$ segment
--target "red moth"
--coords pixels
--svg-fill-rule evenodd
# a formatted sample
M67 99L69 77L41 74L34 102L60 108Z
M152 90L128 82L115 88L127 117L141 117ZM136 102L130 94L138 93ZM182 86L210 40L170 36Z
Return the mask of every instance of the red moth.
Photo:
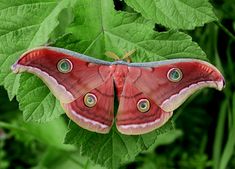
M131 135L143 134L158 128L168 121L172 115L174 110L180 106L191 94L200 89L206 87L212 87L221 90L224 86L224 79L220 72L212 65L204 61L193 59L175 59L155 62L139 63L128 63L121 60L113 62L108 62L96 59L71 51L59 48L51 47L42 47L24 53L16 63L12 66L12 70L16 73L27 71L34 74L41 78L60 102L67 115L78 125L88 130L100 133L108 133L111 128L114 121L114 99L115 95L114 91L116 91L119 102L116 118L116 124L118 131L124 134Z

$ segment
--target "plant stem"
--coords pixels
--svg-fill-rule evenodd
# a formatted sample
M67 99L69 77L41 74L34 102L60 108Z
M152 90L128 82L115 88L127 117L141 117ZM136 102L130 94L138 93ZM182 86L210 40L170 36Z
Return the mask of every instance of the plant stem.
M13 125L5 122L0 121L0 128L3 128L17 130L23 132L27 132L28 134L28 131L23 128L22 128L18 126Z
M233 42L235 40L235 36L225 27L220 23L220 22L216 21L214 23L225 32L228 36L232 38Z

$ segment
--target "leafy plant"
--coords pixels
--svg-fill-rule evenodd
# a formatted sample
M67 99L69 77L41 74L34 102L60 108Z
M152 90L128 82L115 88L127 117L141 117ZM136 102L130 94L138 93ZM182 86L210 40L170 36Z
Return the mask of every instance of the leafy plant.
M77 167L84 168L92 168L95 163L107 168L115 168L133 166L140 168L176 167L185 168L225 168L230 165L235 166L230 162L234 155L234 134L235 99L233 90L235 82L234 78L230 77L234 71L233 59L231 53L234 42L234 35L220 21L228 18L235 28L235 17L229 8L234 8L235 3L228 0L223 1L220 7L218 2L214 1L215 8L206 0L195 1L191 0L147 0L143 2L139 0L114 1L110 0L33 0L20 0L14 1L0 0L0 83L6 90L9 98L14 103L9 103L5 98L6 106L1 107L0 124L0 168L16 166L42 168L73 168ZM220 95L216 92L205 90L189 99L175 114L173 118L178 130L174 130L171 121L159 129L147 134L138 136L126 136L119 133L114 126L110 133L105 135L89 132L79 127L65 117L59 103L40 79L29 74L14 75L9 68L19 57L22 53L29 49L46 44L69 49L97 58L108 60L103 53L107 51L112 51L122 56L126 51L136 50L132 60L136 62L156 61L166 59L188 57L209 60L223 71L227 79L227 87L224 93ZM8 151L23 151L30 148L30 152L26 153L26 158L30 160L22 163L17 161L15 166L9 163L20 157L9 158L11 153ZM230 41L224 48L217 51L221 32ZM23 113L23 118L27 123L22 120L18 110L17 103L14 99L15 95L19 104L19 108ZM8 140L16 144L12 149L7 148ZM214 102L218 103L215 110L208 107ZM62 139L65 135L65 143L76 145L76 147L62 144ZM212 125L216 129L215 133L208 135ZM1 140L1 130L7 137ZM162 154L158 152L162 147L166 148ZM160 142L165 137L166 146ZM164 136L168 132L172 132L175 134ZM185 143L193 145L184 147ZM228 131L228 136L222 131ZM143 154L135 159L139 153ZM68 132L66 127L69 122ZM166 163L171 159L172 163ZM223 55L225 60L221 61ZM228 119L228 126L225 125ZM87 156L90 160L82 156ZM206 148L210 147L211 151ZM9 105L12 109L8 109Z

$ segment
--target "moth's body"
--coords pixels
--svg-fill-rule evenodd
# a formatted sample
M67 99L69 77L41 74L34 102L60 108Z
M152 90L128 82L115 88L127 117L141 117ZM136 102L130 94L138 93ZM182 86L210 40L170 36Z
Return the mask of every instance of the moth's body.
M127 65L123 64L118 64L121 62L120 61L116 61L114 64L110 65L110 68L113 73L112 75L114 83L114 87L115 86L118 98L120 97L123 90L124 85L127 75L129 71L129 69ZM124 61L123 61L120 63L124 63Z
M15 73L26 71L34 74L41 78L47 85L58 100L59 99L67 115L76 123L83 128L100 133L107 133L111 128L114 121L114 101L115 89L119 104L116 117L116 125L118 130L124 134L143 134L151 131L163 125L172 116L172 112L184 102L195 91L204 87L213 87L221 90L224 85L224 81L223 77L217 69L212 65L206 62L194 59L175 59L157 62L139 63L129 63L121 60L113 62L108 62L96 59L64 49L49 47L43 47L26 52L12 67Z

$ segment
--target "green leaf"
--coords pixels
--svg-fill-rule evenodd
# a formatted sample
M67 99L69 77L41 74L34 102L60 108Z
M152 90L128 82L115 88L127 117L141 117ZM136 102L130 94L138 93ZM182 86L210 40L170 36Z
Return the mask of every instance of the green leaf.
M141 13L144 17L153 21L157 23L165 26L169 28L178 29L192 29L196 27L197 26L202 26L206 23L211 22L217 20L217 18L213 12L212 7L208 1L209 0L196 0L198 1L192 0L145 0L144 3L140 0L125 0L125 2L135 10Z
M75 0L63 0L59 1L53 0L18 0L16 1L0 0L0 18L1 22L0 27L0 75L1 86L3 84L8 91L8 93L11 100L17 92L18 86L18 77L14 80L14 76L10 75L11 70L10 69L11 66L23 52L29 48L45 44L48 40L50 35L57 26L59 25L58 16L62 10L67 8L71 6Z
M19 80L20 82L20 74L16 75L12 73L8 73L10 74L7 74L4 80L5 81L4 86L6 90L7 88L8 94L8 96L10 100L13 100L14 96L17 94L18 90L18 89L20 85Z
M155 143L145 152L147 153L154 152L155 149L160 146L169 145L171 144L176 140L181 137L182 137L183 133L182 130L178 129L174 129L176 130L172 130L163 134L159 136Z
M73 25L69 28L67 32L72 34L79 39L78 45L80 49L75 49L82 53L100 58L104 58L104 53L107 51L113 51L119 55L122 55L126 52L136 49L133 59L135 61L155 61L165 59L189 57L204 59L207 58L205 54L196 43L192 42L191 37L181 32L174 31L162 32L160 33L153 30L154 26L153 22L148 21L136 14L117 11L114 10L113 1L109 0L105 1L101 0L94 1L90 0L85 1L79 1L78 5L75 8L75 19Z
M22 111L23 109L23 116L24 120L29 121L45 122L58 117L62 114L64 113L64 112L61 107L59 101L55 99L55 98L49 90L43 83L43 82L36 77L30 74L23 74L21 77L20 82L25 84L20 86L19 91L20 91L17 97L17 98L20 102L19 106Z
M70 126L70 130L67 134L65 139L65 143L70 144L77 144L80 149L81 154L87 156L96 163L100 164L105 167L114 169L127 162L133 161L136 155L138 154L143 150L145 150L152 145L155 141L157 136L163 133L172 129L172 124L169 122L161 128L159 129L144 135L133 136L123 135L118 132L114 126L109 134L100 134L88 131L79 127L73 122Z

